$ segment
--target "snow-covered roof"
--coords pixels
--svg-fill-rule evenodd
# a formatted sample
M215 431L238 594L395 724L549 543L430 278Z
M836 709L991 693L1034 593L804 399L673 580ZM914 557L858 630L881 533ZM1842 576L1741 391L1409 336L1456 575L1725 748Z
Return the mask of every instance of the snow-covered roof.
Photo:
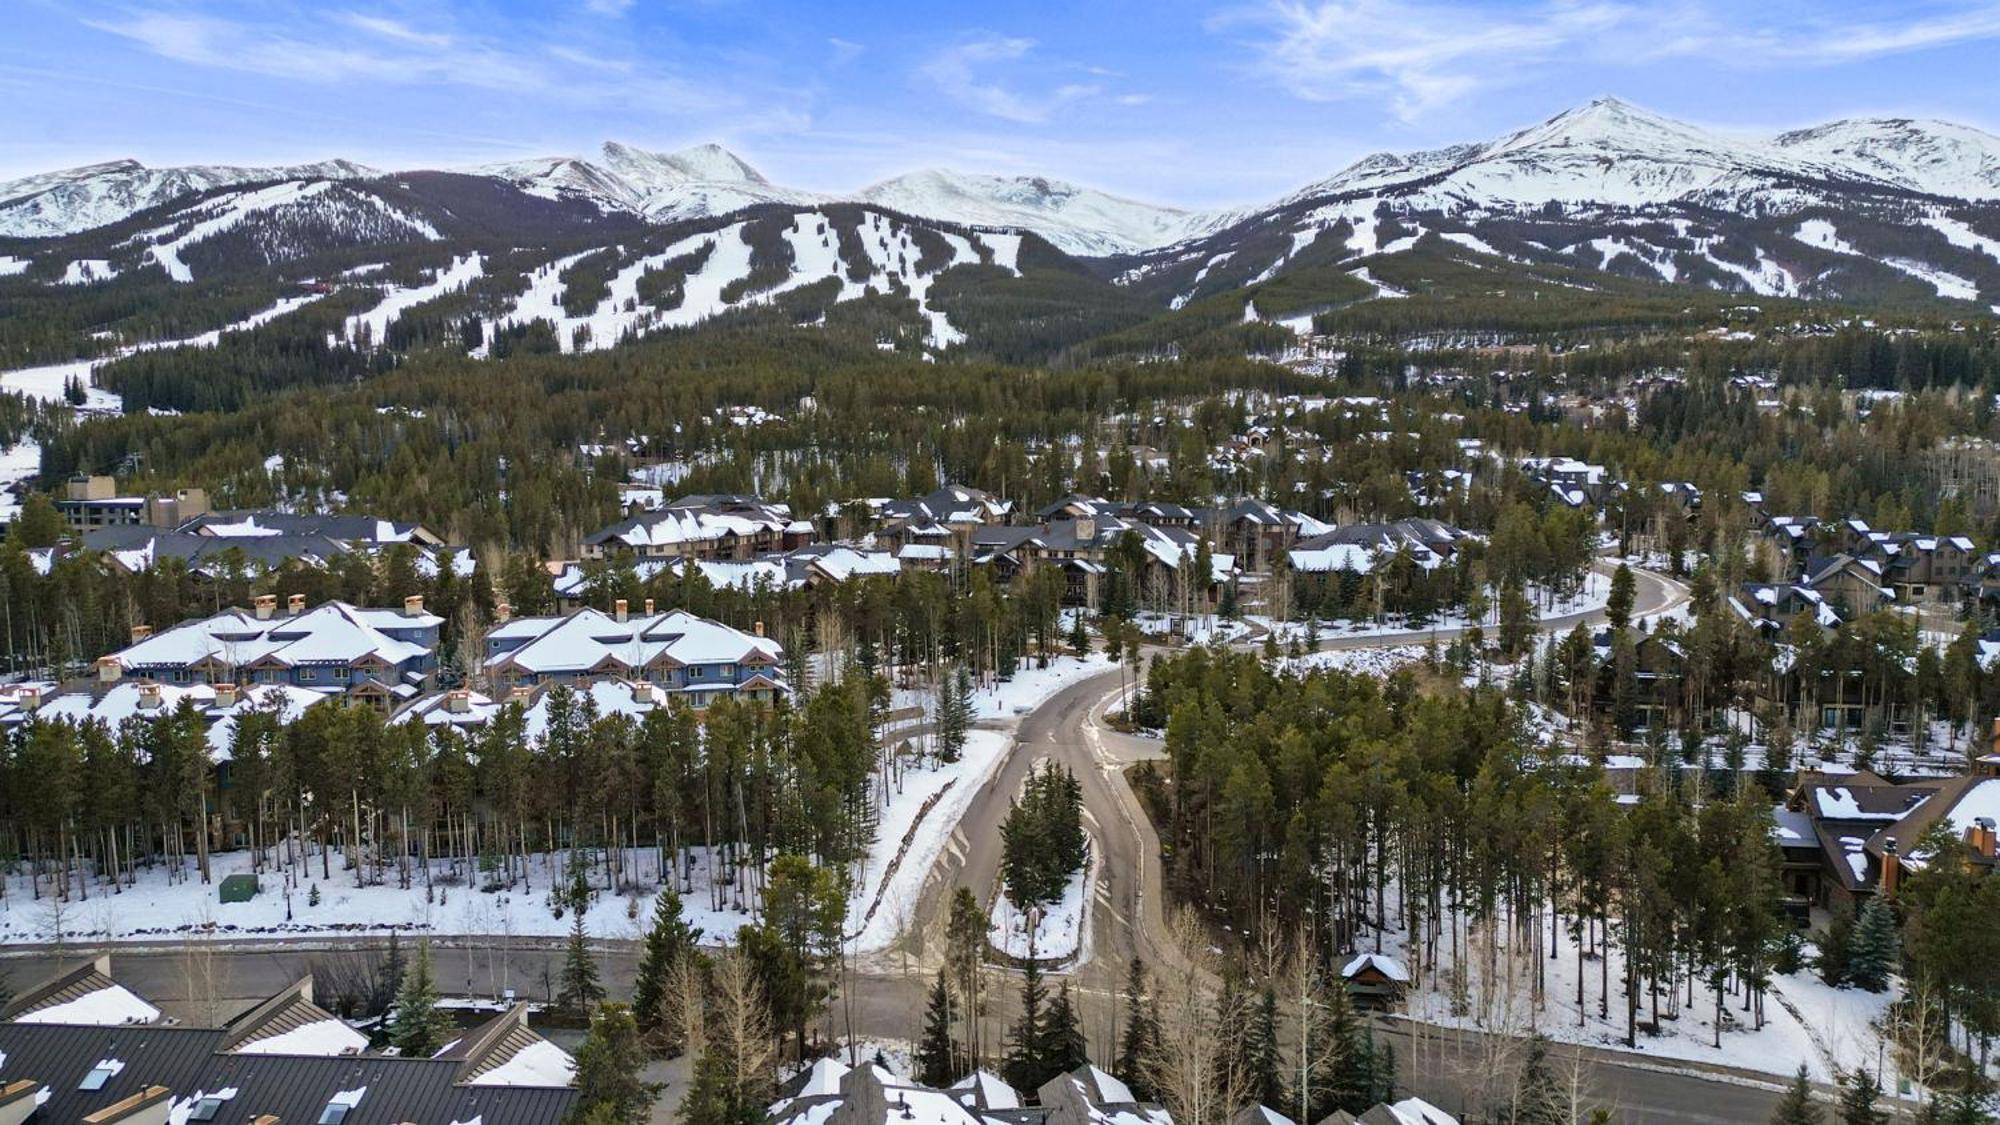
M474 1086L547 1087L566 1087L572 1084L576 1068L574 1058L553 1043L539 1039L522 1047L503 1063L474 1076L468 1084Z
M1343 968L1341 974L1343 978L1351 978L1371 967L1388 979L1401 983L1407 983L1410 979L1407 969L1397 959L1380 954L1370 953L1363 953L1352 958Z
M35 713L42 720L81 723L97 721L114 730L130 718L156 718L173 714L185 700L209 719L207 737L212 761L228 761L238 717L256 711L272 714L282 725L295 721L309 708L336 695L290 685L253 685L236 689L233 702L219 703L217 686L207 684L181 685L122 681L99 693L71 692L46 699Z
M527 637L526 643L485 660L488 669L506 668L539 675L588 674L607 668L639 669L665 664L680 666L732 663L778 665L782 659L783 648L775 642L684 611L630 616L623 621L596 609L586 608L565 616L515 619L489 633L489 642Z
M239 668L266 661L285 666L309 664L349 664L372 655L393 666L426 657L429 649L389 634L416 629L436 629L444 619L428 612L365 608L334 601L294 615L277 613L261 618L251 611L233 609L206 619L187 622L144 639L113 655L124 669L191 667L211 661Z
M231 1048L231 1053L244 1055L335 1056L357 1054L368 1047L368 1037L337 1018L329 1017L302 1024L276 1034L258 1038Z
M75 997L14 1016L11 1021L17 1023L104 1026L154 1023L161 1017L160 1010L123 986L113 982L104 982L101 986Z
M1018 1109L1021 1105L1018 1092L998 1076L988 1070L980 1069L964 1077L949 1088L959 1095L959 1100L970 1107L983 1110Z

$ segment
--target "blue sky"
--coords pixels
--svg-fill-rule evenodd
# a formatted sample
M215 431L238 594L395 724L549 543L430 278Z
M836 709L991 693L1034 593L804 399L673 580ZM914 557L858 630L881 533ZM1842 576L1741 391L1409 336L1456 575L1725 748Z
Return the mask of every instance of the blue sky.
M1994 130L2000 125L2000 0L1865 4L1704 0L1548 0L1504 3L1463 0L1086 0L1076 3L736 0L210 0L0 0L0 178L126 155L151 163L282 162L343 156L386 167L430 167L591 150L604 138L663 149L712 140L728 145L775 181L818 190L845 190L917 167L1048 174L1159 202L1201 206L1260 201L1326 175L1364 154L1485 138L1608 92L1675 117L1757 132L1863 114L1938 116Z

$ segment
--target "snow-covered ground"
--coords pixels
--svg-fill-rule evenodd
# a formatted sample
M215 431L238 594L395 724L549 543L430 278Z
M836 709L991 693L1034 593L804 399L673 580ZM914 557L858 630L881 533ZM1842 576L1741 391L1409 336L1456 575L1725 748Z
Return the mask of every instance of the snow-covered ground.
M170 874L166 865L142 869L131 888L89 887L89 897L55 905L46 892L37 901L24 874L11 872L0 885L0 943L156 941L165 938L326 938L399 928L436 934L553 938L569 933L570 918L558 915L549 891L563 886L568 856L560 851L531 858L527 881L511 889L483 890L476 875L470 884L446 862L433 863L429 891L421 869L404 890L392 869L383 883L361 886L336 850L324 877L317 853L303 868L265 871L260 894L247 903L219 903L216 888L228 875L253 872L252 855L243 851L212 855L212 884L200 884L191 861ZM975 691L975 713L983 724L970 732L959 763L909 767L882 801L875 841L853 872L855 892L846 915L850 952L865 953L888 948L910 917L925 880L968 805L1011 750L1018 714L1032 709L1069 685L1116 666L1098 655L1086 659L1058 658L1046 669L1023 668L1012 681ZM687 886L682 888L684 917L712 940L726 940L757 917L749 878L729 871L720 858L695 851L688 856ZM596 938L635 939L641 935L653 909L650 892L614 893L601 890L586 916L586 930ZM660 856L651 848L625 852L626 882L649 886L659 878Z
M1725 998L1721 1047L1714 1046L1715 999L1712 991L1697 985L1692 1004L1683 1002L1674 1016L1668 992L1661 993L1659 1031L1650 1034L1651 999L1643 995L1635 1053L1653 1058L1707 1062L1788 1076L1803 1063L1816 1081L1835 1081L1837 1068L1885 1066L1884 1087L1895 1088L1893 1052L1881 1051L1876 1025L1894 996L1828 987L1810 970L1775 977L1764 1011L1764 1027L1756 1028L1739 992ZM1502 919L1494 980L1488 981L1481 970L1485 939L1481 932L1462 937L1467 978L1462 997L1454 998L1448 938L1439 941L1441 964L1411 987L1406 1008L1413 1017L1445 1026L1477 1027L1519 1034L1536 1031L1556 1040L1625 1051L1626 1014L1622 986L1623 958L1614 948L1608 967L1593 953L1579 966L1575 944L1566 926L1558 926L1555 953L1508 946L1517 935ZM1384 952L1408 965L1406 933L1396 931L1384 935ZM1546 972L1545 1005L1538 1011L1533 1007L1529 982L1539 965ZM1607 970L1611 991L1607 1016L1599 1017L1600 985ZM1549 920L1544 912L1534 925L1545 944L1549 939ZM1580 1019L1577 996L1580 967L1585 992ZM1372 934L1361 939L1360 950L1373 952Z
M1089 860L1070 877L1060 898L1034 912L1020 912L1003 893L991 907L988 940L992 947L1015 959L1032 958L1072 969L1089 955L1089 914L1098 868L1094 846Z
M1462 630L1474 624L1460 609L1452 609L1419 626L1391 614L1382 621L1360 620L1333 620L1320 622L1318 636L1323 639L1358 637L1390 637ZM1538 621L1543 622L1602 610L1609 603L1610 577L1593 570L1587 574L1581 587L1575 594L1560 596L1531 589L1528 594L1534 603ZM1266 616L1249 615L1245 618L1276 633L1283 643L1296 637L1303 639L1307 631L1306 623L1299 621L1278 622ZM1498 629L1497 611L1491 610L1477 623L1489 631Z

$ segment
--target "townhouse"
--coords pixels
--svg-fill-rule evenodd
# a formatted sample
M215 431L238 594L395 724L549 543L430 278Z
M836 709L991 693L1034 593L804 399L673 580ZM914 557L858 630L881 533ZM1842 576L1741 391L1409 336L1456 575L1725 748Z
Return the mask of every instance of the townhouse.
M750 633L683 611L655 613L650 602L636 615L621 598L610 613L587 607L565 615L515 618L499 623L487 634L483 668L492 686L501 691L559 683L582 686L606 679L644 682L700 708L723 695L767 703L785 689L782 646L764 636L761 623Z
M695 495L634 513L584 538L580 553L585 560L601 560L626 551L639 559L690 558L705 560L746 560L774 552L787 551L813 542L818 534L810 521L795 519L785 505L766 502L756 497L735 495Z
M281 613L275 595L259 595L249 610L235 609L155 633L147 626L134 626L130 646L96 660L98 684L106 686L128 679L167 685L285 685L343 696L387 710L431 685L442 618L425 611L422 596L408 597L400 610L359 607L336 601L307 609L303 595L290 595Z

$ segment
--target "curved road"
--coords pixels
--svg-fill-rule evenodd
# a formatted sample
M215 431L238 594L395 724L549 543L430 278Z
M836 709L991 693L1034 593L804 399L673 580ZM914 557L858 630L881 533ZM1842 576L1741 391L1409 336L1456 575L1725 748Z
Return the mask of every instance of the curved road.
M1068 686L1019 721L1013 748L973 801L927 878L914 915L890 950L854 959L844 1005L835 1005L829 1023L868 1036L908 1039L923 1008L924 990L942 962L944 924L953 890L963 884L989 902L998 883L1001 823L1030 766L1046 757L1070 768L1082 785L1087 824L1099 858L1086 957L1066 973L1090 1038L1107 1057L1115 1048L1125 967L1135 953L1152 966L1171 964L1157 837L1124 776L1126 766L1160 755L1160 743L1115 732L1103 720L1130 680L1115 668ZM1585 1048L1574 1052L1590 1070L1597 1096L1617 1106L1625 1123L1762 1121L1776 1102L1777 1082L1766 1075ZM480 994L513 987L525 998L541 996L560 960L559 942L472 939L433 943L441 984ZM1397 1039L1403 1087L1455 1110L1471 1095L1486 1057L1476 1032L1453 1032L1395 1020L1377 1032ZM373 944L365 942L219 948L214 985L229 1013L262 999L297 979L316 960ZM116 948L118 977L158 1001L190 994L191 959L183 946ZM1687 589L1662 575L1638 570L1635 618L1659 615L1686 602ZM1403 634L1322 638L1321 650L1385 648L1453 637L1460 630L1442 629ZM631 942L606 942L600 960L612 995L629 994L638 953ZM14 951L11 972L17 981L44 973L56 950ZM1016 1001L1002 986L991 993L989 1055ZM1563 631L1604 618L1600 609L1545 619L1541 631Z

